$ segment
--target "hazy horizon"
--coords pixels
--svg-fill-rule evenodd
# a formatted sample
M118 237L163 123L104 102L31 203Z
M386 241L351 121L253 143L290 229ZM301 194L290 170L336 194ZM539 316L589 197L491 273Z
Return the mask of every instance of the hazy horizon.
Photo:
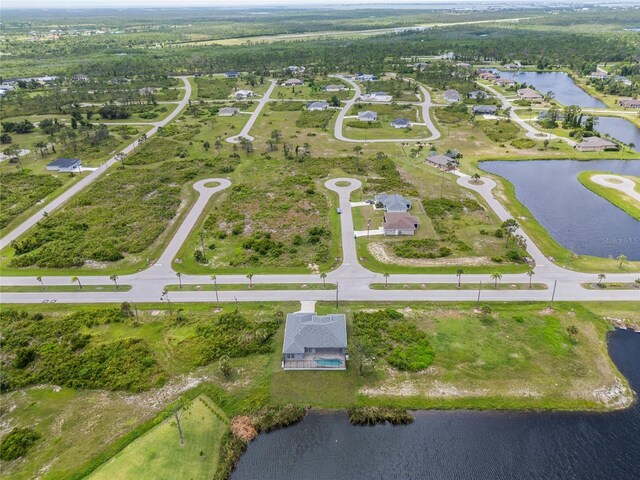
M249 0L245 1L221 0L187 0L183 2L176 0L97 0L88 5L86 0L3 0L1 9L77 9L144 8L160 8L229 7L241 8L260 7L283 7L290 6L294 7L349 6L412 6L476 4L504 6L518 5L527 6L538 6L542 4L560 5L575 4L616 5L635 5L635 0L490 0L436 0L422 1L400 0L350 0L346 2L338 0Z

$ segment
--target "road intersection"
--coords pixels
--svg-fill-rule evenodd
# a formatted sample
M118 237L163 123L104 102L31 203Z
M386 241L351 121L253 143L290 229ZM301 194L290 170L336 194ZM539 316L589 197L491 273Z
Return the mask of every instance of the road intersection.
M245 274L217 275L217 284L242 285L242 290L218 292L219 301L330 301L335 299L357 301L475 301L479 298L484 301L550 301L553 296L557 300L586 301L617 301L640 300L639 290L594 290L582 288L581 284L597 281L596 274L580 273L557 266L545 256L524 231L517 231L527 240L527 249L535 264L535 282L547 286L546 290L535 289L517 290L486 288L480 291L453 288L448 290L375 290L370 288L371 283L410 284L456 284L459 279L455 274L395 274L388 277L371 271L361 265L357 252L350 195L362 185L358 179L336 178L327 181L324 186L338 195L340 209L342 264L323 279L317 274L293 274L253 275L252 284L317 284L325 281L338 284L338 290L246 290L247 279ZM93 292L54 292L46 289L30 292L7 292L2 294L2 302L23 304L48 302L73 303L158 302L167 285L178 283L173 266L174 259L213 196L232 185L227 179L212 178L198 181L193 186L199 196L158 261L145 270L134 274L119 276L118 281L120 285L132 285L129 291ZM37 222L45 211L49 212L61 205L100 176L117 158L113 157L101 168L86 177L0 240L2 249ZM487 177L476 181L462 172L455 171L460 185L478 193L502 221L512 217L492 193L496 183ZM180 290L170 292L171 301L184 302L211 302L216 298L213 292ZM252 139L249 132L275 87L273 81L240 134L227 140L236 143L241 136ZM345 78L355 89L355 96L344 104L336 122L335 133L338 140L360 142L342 137L342 123L347 112L359 97L360 89L356 83ZM175 110L163 121L155 123L147 138L177 116L188 103L192 91L186 77L180 77L185 85L186 95ZM430 118L429 109L432 105L428 91L420 85L424 100L421 104L424 121L432 133L430 140L438 139L440 134ZM3 286L28 286L41 287L40 281L34 277L6 276L0 278ZM180 280L183 285L192 285L213 283L208 275L183 275ZM111 281L107 275L81 276L83 285L106 285ZM465 274L461 279L462 283L491 283L490 274ZM526 274L504 274L502 284L528 283L529 279ZM69 278L60 276L46 276L41 278L46 286L69 285ZM607 279L614 282L632 282L638 277L637 273L608 274ZM123 154L132 151L140 142L136 141L124 149ZM398 139L383 142L406 142L412 140ZM515 122L520 119L512 112Z

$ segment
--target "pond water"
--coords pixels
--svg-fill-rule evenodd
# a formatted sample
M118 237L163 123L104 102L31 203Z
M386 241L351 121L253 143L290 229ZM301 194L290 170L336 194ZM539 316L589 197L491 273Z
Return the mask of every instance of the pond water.
M508 79L512 79L520 83L524 83L531 85L543 95L550 91L555 92L555 99L563 105L577 105L582 107L595 108L606 108L606 104L591 96L575 84L568 74L561 72L535 72L501 71L500 76Z
M640 222L582 185L577 178L578 173L585 170L596 170L636 176L640 176L640 161L604 160L585 161L569 160L538 160L534 161L500 161L482 162L479 168L502 177L514 184L516 197L529 209L538 221L558 243L577 254L616 258L620 254L626 255L629 260L640 260Z
M628 145L633 142L635 146L634 150L640 152L640 128L639 128L629 121L623 118L613 117L595 117L598 119L595 129L602 134L607 134Z
M628 410L609 413L432 411L415 412L415 422L407 426L354 427L349 424L346 413L328 413L312 412L301 422L291 427L260 436L250 444L231 478L235 480L266 480L389 479L539 479L588 480L637 479L640 471L640 409L637 403ZM617 329L609 335L609 349L613 360L635 390L640 389L640 334Z

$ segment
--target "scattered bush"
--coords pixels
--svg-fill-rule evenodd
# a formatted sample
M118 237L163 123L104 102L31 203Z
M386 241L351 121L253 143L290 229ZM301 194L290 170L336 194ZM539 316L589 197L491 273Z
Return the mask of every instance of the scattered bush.
M0 459L6 461L17 459L25 455L30 447L42 436L30 428L16 428L11 429L13 430L3 438L0 444Z
M376 407L353 407L348 410L349 420L352 425L374 425L388 422L393 425L406 424L412 423L414 419L406 410L396 408Z
M529 149L533 148L537 145L536 144L535 140L527 138L521 138L514 140L511 142L511 146L512 146L519 149Z

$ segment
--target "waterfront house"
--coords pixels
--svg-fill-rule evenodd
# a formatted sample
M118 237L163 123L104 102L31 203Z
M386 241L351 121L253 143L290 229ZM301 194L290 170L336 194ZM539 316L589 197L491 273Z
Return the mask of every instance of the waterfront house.
M407 128L411 127L411 123L409 119L403 118L396 118L391 122L391 126L392 126L397 129L403 128Z
M482 72L478 75L480 79L486 80L489 81L493 81L497 79L498 77L499 76L489 71L485 71L487 72Z
M429 156L425 159L426 163L446 171L450 170L455 169L458 164L457 160L446 155L440 154L436 154Z
M446 101L450 103L456 102L460 102L461 100L461 96L459 92L455 90L451 89L444 91L443 96L445 100Z
M407 212L412 207L412 201L398 194L388 194L384 193L375 196L375 204L378 208L382 208L386 212Z
M527 88L518 89L517 92L519 99L534 102L542 102L543 98L541 94L530 88L526 87Z
M582 141L576 145L576 149L582 152L596 152L610 150L619 150L619 147L617 143L595 136L589 137L584 137Z
M329 104L327 102L321 101L316 101L314 102L308 103L306 107L308 111L323 111L329 108Z
M46 165L46 170L51 171L56 171L61 173L76 172L81 172L82 163L80 159L74 158L58 158Z
M618 101L619 105L623 107L624 108L640 108L640 99L636 99L626 98L625 99L621 99Z
M288 313L286 321L282 355L282 369L287 370L345 370L348 357L346 353L347 343L346 318L344 314L338 314L318 315L313 312Z
M376 112L368 110L367 111L363 111L358 113L357 116L358 120L363 121L371 122L373 121L377 121L378 116Z
M383 225L384 235L390 236L407 235L414 235L419 226L419 222L418 218L405 212L385 212L383 218Z
M219 116L224 117L233 116L240 112L239 108L228 107L224 107L219 110L218 115Z
M515 80L504 78L496 78L493 82L494 84L498 86L505 87L515 86L516 84Z

